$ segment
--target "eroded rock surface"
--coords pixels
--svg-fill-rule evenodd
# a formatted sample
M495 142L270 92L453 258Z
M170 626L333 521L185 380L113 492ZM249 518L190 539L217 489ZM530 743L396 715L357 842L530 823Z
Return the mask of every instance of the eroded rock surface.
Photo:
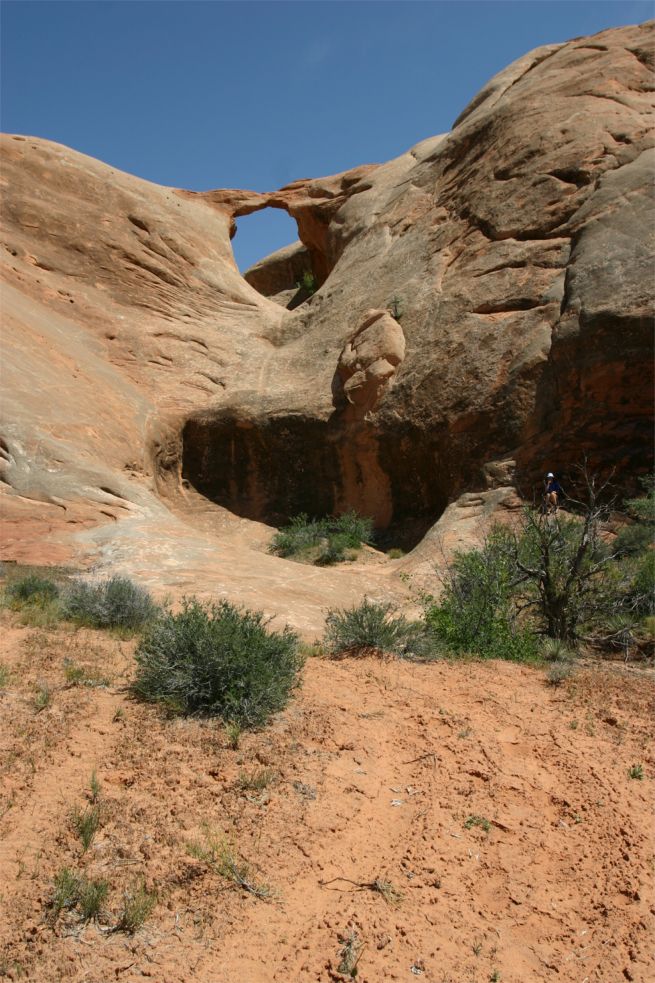
M371 410L379 400L383 390L396 373L398 367L404 360L406 347L405 338L400 324L386 311L372 310L365 313L362 322L352 337L346 344L339 358L338 369L346 399L350 404Z
M619 477L651 465L653 262L653 23L537 49L496 75L462 114L449 134L427 139L395 160L326 178L299 181L269 194L227 189L200 193L158 187L46 140L3 136L3 364L2 487L7 555L75 551L89 556L123 529L136 556L141 528L170 529L174 507L177 549L170 568L181 569L179 528L189 485L236 515L276 522L300 510L318 514L353 507L373 515L380 526L412 520L429 525L459 496L504 484L506 471L494 477L494 463L512 461L511 478L528 491L546 467L562 471L586 455L592 467L615 467ZM301 245L263 262L244 279L236 269L230 245L236 218L265 207L285 208L297 221ZM321 289L288 311L289 279L307 262Z

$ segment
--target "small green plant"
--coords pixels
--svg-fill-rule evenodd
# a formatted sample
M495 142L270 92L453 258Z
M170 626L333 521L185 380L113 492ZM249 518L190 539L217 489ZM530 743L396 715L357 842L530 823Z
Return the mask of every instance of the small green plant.
M243 792L253 792L262 791L277 780L277 772L270 768L263 767L256 769L250 775L241 770L236 782L236 787Z
M287 526L278 531L274 536L269 546L269 552L285 558L291 557L318 565L327 565L348 559L365 543L373 542L373 525L371 519L350 511L340 516L311 520L304 513L292 518Z
M364 948L364 943L359 937L356 931L352 930L347 936L340 936L339 940L342 946L339 954L341 958L337 968L337 972L355 979L357 972L357 966Z
M20 623L24 626L35 628L46 629L55 627L62 620L61 607L58 600L41 604L28 604L20 608L18 615Z
M35 574L31 574L13 581L5 589L5 597L10 607L17 610L27 605L45 605L57 599L59 595L59 587L54 581Z
M477 942L473 944L472 949L473 952L476 957L480 955L483 947L481 942Z
M643 780L644 776L644 772L642 764L635 764L631 766L628 772L629 778L637 780Z
M389 559L394 560L399 559L405 556L405 552L402 549L394 547L387 551L387 555Z
M392 604L372 602L366 599L359 605L350 609L328 611L323 645L327 654L335 659L350 655L365 655L374 652L387 654L401 658L422 661L435 657L435 647L433 638L422 622L411 622L401 614L396 614Z
M180 713L217 716L245 727L255 727L263 724L275 713L284 708L298 682L298 676L302 661L298 648L298 637L289 629L271 631L262 613L239 609L227 602L204 604L195 599L184 599L180 612L163 614L145 633L136 651L137 672L132 692L142 699L176 707Z
M262 900L271 899L273 892L269 886L257 880L252 866L240 857L237 851L222 834L215 832L209 827L205 825L202 839L188 844L187 848L190 855L206 864L219 875L245 891Z
M72 582L63 596L62 609L64 617L79 624L95 628L121 629L127 631L137 631L155 619L159 610L148 592L127 578L117 576L95 583L79 580Z
M42 711L50 705L52 701L52 690L47 682L42 681L37 684L35 695L33 699L33 705L37 713Z
M8 684L10 677L10 671L8 667L0 662L0 689L2 689Z
M317 640L312 643L300 642L300 651L304 659L313 658L319 658L325 654L320 640Z
M489 832L491 829L491 822L483 816L475 815L470 815L464 823L464 828L468 830L477 827L481 828L485 832Z
M225 733L230 750L238 750L240 745L240 741L243 729L241 725L234 721L228 721L224 726Z
M396 320L400 320L403 314L403 304L402 300L399 296L395 295L390 300L388 306L388 310Z
M80 886L78 904L81 919L85 922L97 919L101 911L108 894L109 886L108 882L104 880L95 880L83 878Z
M571 663L575 657L575 653L566 643L559 639L546 638L542 641L541 650L541 654L544 659L549 662Z
M490 983L500 983L501 977L500 973L498 969L494 969L491 974L489 978Z
M143 879L139 879L128 889L124 892L122 905L114 931L119 931L134 935L143 925L153 911L157 901L157 895L155 891L148 891Z
M300 290L301 289L310 296L314 294L318 288L318 284L315 274L310 270L306 270L302 273L300 281L296 281L296 288Z
M85 677L85 671L82 667L71 661L65 659L64 664L64 676L66 681L69 686L74 686L81 685Z
M81 686L94 687L98 687L107 686L109 682L106 677L98 675L94 672L90 671L71 660L65 658L64 663L64 675L66 682L69 687Z
M53 918L57 918L62 911L74 909L79 901L81 886L81 878L68 868L63 868L55 875L52 893L49 904Z
M97 776L96 769L94 768L91 774L89 787L90 799L93 804L98 803L101 793L101 785Z
M546 680L547 684L553 687L559 687L571 678L573 671L573 664L570 662L555 662L549 666L546 675Z
M74 830L80 839L84 853L88 850L101 824L101 810L98 804L88 806L83 810L77 807L71 811L71 823Z

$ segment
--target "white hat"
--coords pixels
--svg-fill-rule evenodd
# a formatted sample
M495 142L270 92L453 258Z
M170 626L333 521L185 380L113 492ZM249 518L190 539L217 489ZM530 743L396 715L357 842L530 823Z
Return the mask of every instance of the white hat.
M555 475L551 472L550 472L545 476L548 478L553 478L554 476Z

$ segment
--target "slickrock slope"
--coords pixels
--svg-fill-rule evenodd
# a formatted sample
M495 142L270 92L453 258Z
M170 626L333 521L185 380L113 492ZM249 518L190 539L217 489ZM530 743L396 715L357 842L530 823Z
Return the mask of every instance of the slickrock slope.
M427 529L458 496L514 483L528 490L546 466L563 469L587 455L593 467L616 467L620 475L650 466L653 281L653 23L537 49L493 78L445 135L428 139L393 161L326 178L300 181L269 195L231 189L198 193L158 187L48 141L18 136L3 137L3 418L2 424L4 551L8 557L62 559L74 553L173 586L213 577L226 592L259 574L272 608L289 607L273 590L282 562L261 554L267 531L242 520L277 522L301 510L317 514L353 507L386 525L414 519ZM229 245L236 218L265 207L284 208L296 219L301 243L240 276ZM316 572L315 605L352 595L358 571ZM298 306L285 307L301 269L312 270L321 289ZM261 551L237 562L229 544L247 540ZM212 510L197 493L225 508Z

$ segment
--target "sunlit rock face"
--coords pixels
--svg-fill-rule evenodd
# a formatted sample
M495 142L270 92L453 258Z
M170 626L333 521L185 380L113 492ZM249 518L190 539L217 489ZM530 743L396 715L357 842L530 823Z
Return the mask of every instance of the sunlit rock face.
M0 460L7 555L89 553L95 546L90 530L113 521L137 540L142 519L164 528L191 488L239 515L276 523L301 510L316 514L354 508L372 515L380 527L417 520L430 525L459 494L486 489L500 462L515 462L502 473L526 490L545 469L565 470L586 456L592 467L615 468L619 480L651 465L653 262L653 24L646 24L535 50L493 78L460 116L450 133L426 140L395 160L320 179L300 181L268 194L229 189L198 193L158 187L46 140L3 136L3 415ZM265 207L285 208L297 223L300 242L240 276L229 245L236 218ZM307 271L318 289L298 295L298 279Z

